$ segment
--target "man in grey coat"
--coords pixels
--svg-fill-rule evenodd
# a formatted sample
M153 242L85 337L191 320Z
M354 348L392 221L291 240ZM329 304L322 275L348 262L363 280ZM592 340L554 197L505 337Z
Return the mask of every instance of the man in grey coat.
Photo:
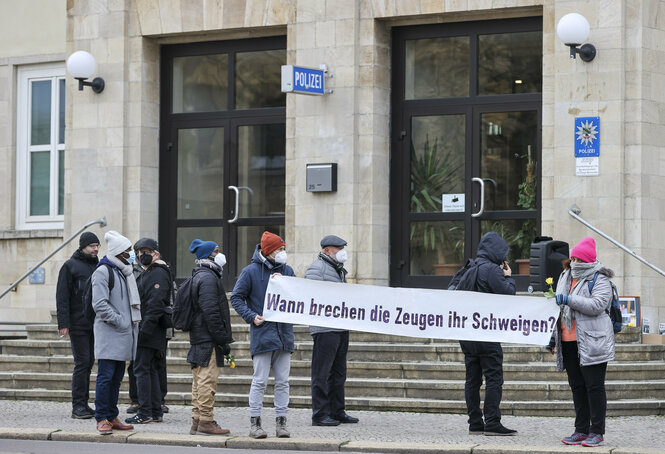
M323 327L310 326L310 332L314 340L311 367L312 417L312 426L336 426L342 423L356 423L360 420L345 413L344 393L344 387L346 379L346 362L349 340L349 331ZM346 241L334 235L327 235L322 239L320 244L322 249L317 258L308 268L304 277L309 279L333 282L345 283L347 271L343 265L347 258Z
M94 350L98 365L95 399L95 417L99 433L103 435L110 434L114 430L131 430L134 426L123 424L117 417L119 413L117 405L120 386L124 373L126 361L134 360L137 347L138 326L141 319L139 294L134 276L132 267L135 257L131 242L116 231L110 231L105 234L108 252L92 275L92 305L95 313L94 328L95 343Z

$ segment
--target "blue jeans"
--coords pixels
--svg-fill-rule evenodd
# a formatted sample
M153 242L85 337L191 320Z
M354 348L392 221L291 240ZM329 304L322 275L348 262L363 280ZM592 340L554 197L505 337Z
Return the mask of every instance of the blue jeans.
M97 422L105 420L112 421L118 416L119 412L117 405L118 401L120 386L124 375L125 367L125 362L105 359L98 359L98 368L96 384L95 403L95 418Z

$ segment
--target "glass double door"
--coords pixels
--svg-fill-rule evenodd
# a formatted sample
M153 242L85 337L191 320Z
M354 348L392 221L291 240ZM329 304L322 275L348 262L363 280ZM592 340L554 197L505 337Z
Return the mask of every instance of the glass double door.
M508 259L519 289L527 288L530 245L539 233L540 217L541 72L542 38L540 18L530 18L398 28L393 33L393 71L390 218L391 243L390 258L390 284L394 286L446 288L453 274L462 267L468 257L475 257L481 236L490 231L498 232L510 246Z

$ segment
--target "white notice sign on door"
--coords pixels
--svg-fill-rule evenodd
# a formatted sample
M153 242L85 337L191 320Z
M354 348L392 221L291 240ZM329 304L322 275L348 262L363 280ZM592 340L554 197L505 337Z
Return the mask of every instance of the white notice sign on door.
M579 157L575 158L576 162L576 176L599 176L599 157Z
M465 212L465 194L442 194L442 212Z

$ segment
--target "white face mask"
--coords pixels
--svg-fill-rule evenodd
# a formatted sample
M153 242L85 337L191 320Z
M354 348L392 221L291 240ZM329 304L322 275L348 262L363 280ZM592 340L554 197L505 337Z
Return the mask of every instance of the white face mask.
M225 255L222 253L218 253L214 258L214 262L220 266L221 267L222 267L227 263Z
M285 264L287 261L287 254L285 251L281 251L276 254L274 259L276 263Z
M348 258L347 252L345 249L341 249L343 250L338 251L335 256L336 260L340 263L342 263L346 262Z

